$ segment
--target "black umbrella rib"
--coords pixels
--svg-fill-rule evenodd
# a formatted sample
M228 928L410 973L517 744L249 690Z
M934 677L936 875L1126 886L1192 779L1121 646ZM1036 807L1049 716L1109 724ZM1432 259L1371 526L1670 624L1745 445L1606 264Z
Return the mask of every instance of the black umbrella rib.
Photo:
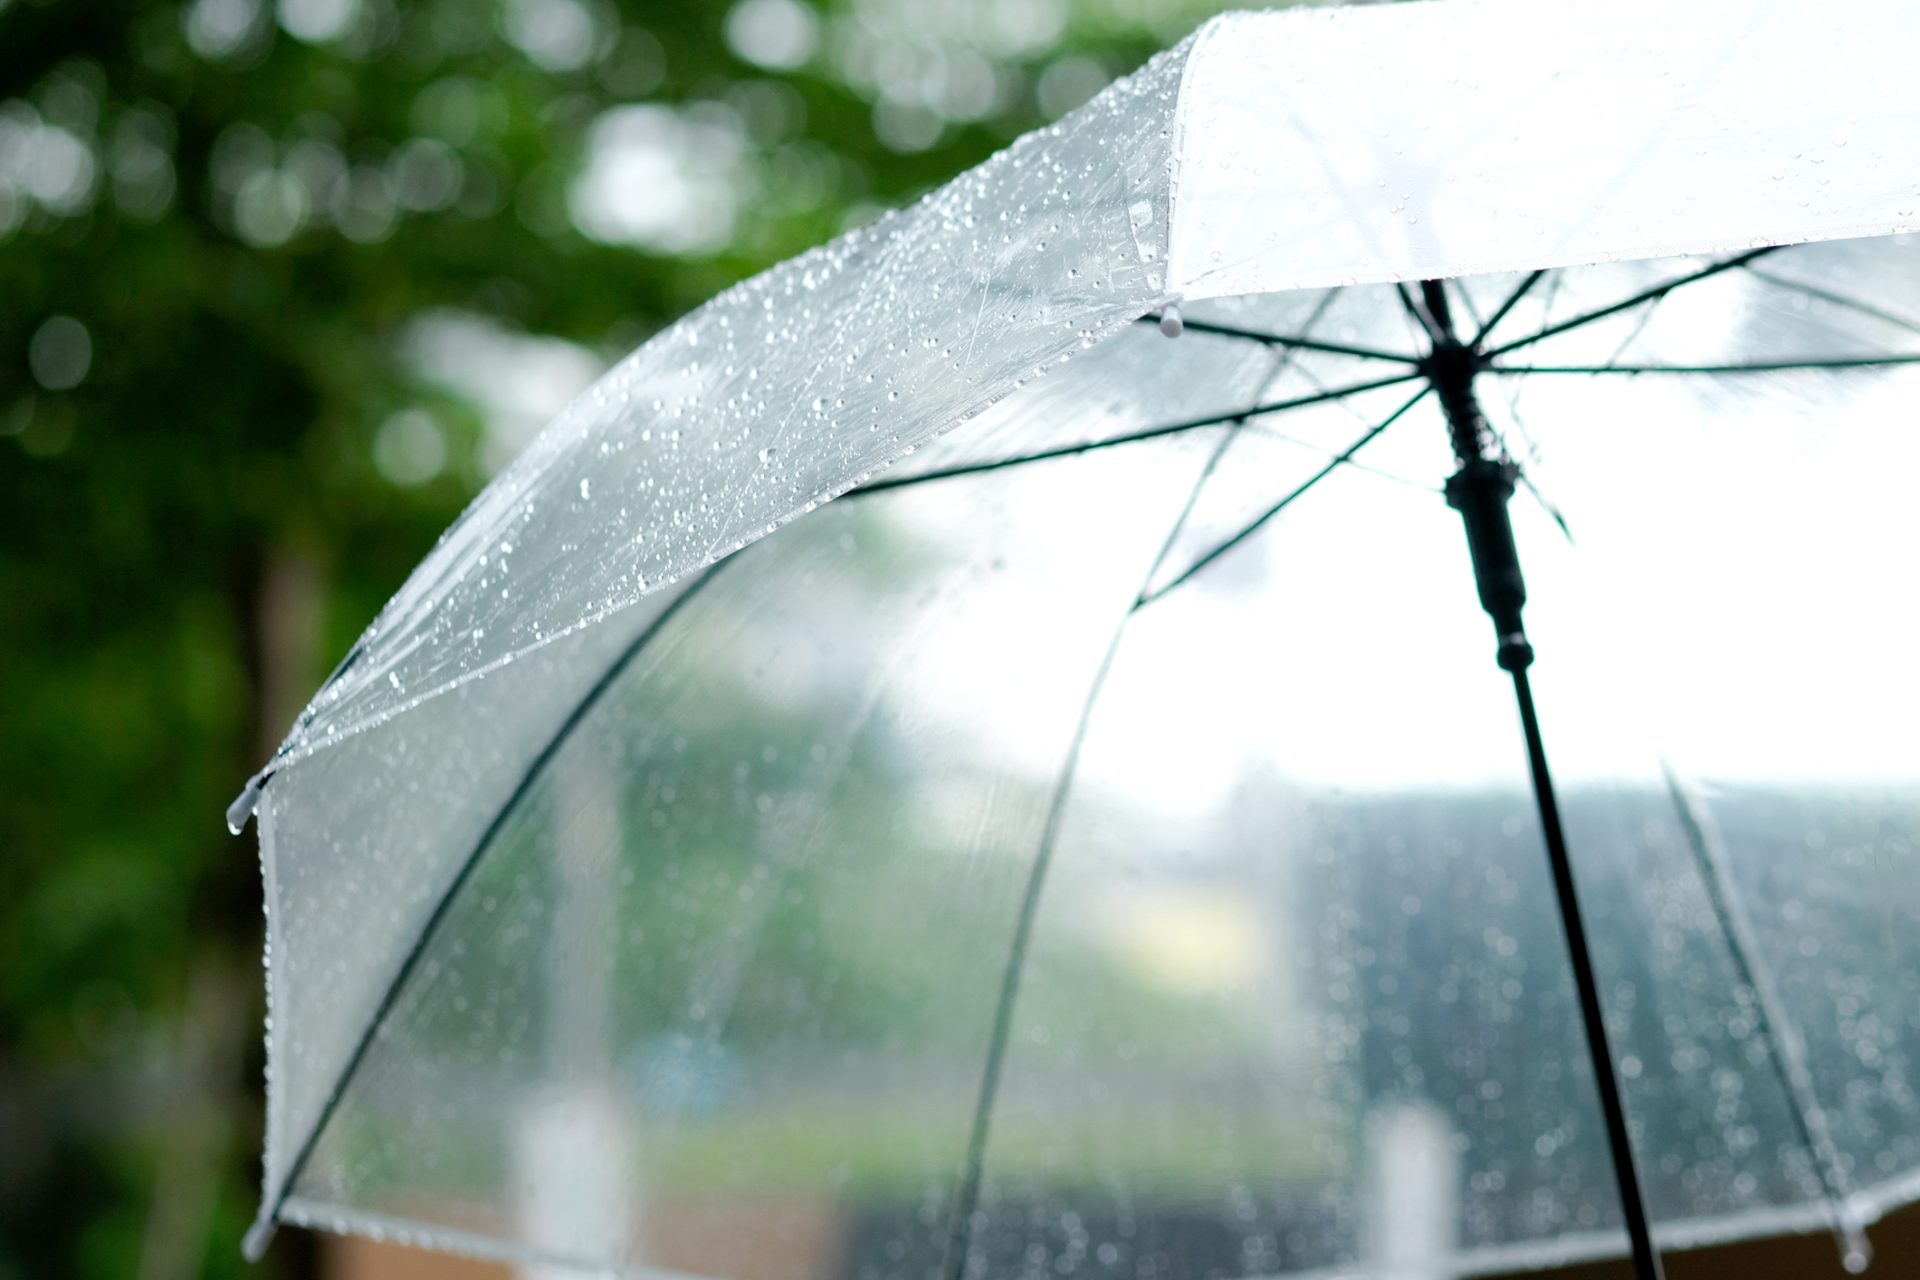
M1707 266L1661 283L1613 303L1578 314L1485 352L1486 359L1492 360L1509 352L1586 325L1662 297L1676 289L1746 265L1770 253L1776 252L1781 246L1767 246Z
M1436 318L1430 314L1415 298L1405 282L1396 282L1394 287L1408 316L1415 322L1430 341L1438 343L1445 336Z
M940 1280L960 1280L971 1245L974 1215L978 1204L991 1116L1011 1035L1013 1011L1046 877L1051 867L1070 792L1095 708L1116 658L1129 621L1142 605L1138 596L1118 622L1089 685L1054 788L1015 925L1003 972L960 1186L950 1220ZM1201 470L1142 580L1142 593L1170 553L1212 475L1237 433L1228 433L1219 441Z
M1334 472L1391 426L1423 399L1431 388L1424 386L1382 421L1370 428L1317 471L1246 526L1207 552L1159 590L1143 591L1138 603L1142 606L1152 603L1183 584L1239 544Z
M1491 374L1595 375L1600 374L1682 374L1705 375L1773 372L1783 371L1888 367L1920 363L1920 353L1869 357L1800 358L1740 363L1680 365L1669 364L1533 365L1511 365L1489 364L1481 371Z
M521 778L483 832L435 904L415 940L395 972L275 1194L263 1223L277 1223L285 1204L332 1117L385 1022L461 892L517 808L576 729L638 656L700 591L712 582L727 559L708 566L630 642L574 707L523 772Z
M1333 354L1397 363L1410 366L1418 364L1420 359L1417 355L1355 345L1329 342L1301 337L1278 335L1182 316L1182 327L1186 332L1243 339L1268 346ZM1161 317L1155 312L1140 318L1139 323L1158 323Z
M1542 303L1543 320L1550 317L1563 275L1542 269L1530 273L1507 297L1489 318L1479 323L1471 346L1480 348L1489 334L1522 299L1543 279L1552 274L1553 280ZM1501 384L1502 396L1506 404L1509 417L1525 449L1529 464L1537 464L1540 460L1539 447L1526 426L1519 409L1520 383ZM1549 500L1528 469L1522 466L1515 476L1529 494L1549 516L1570 544L1573 538L1569 522L1557 505ZM1496 429L1496 435L1503 450L1512 455L1504 435Z
M1339 456L1339 451L1278 429L1268 422L1248 424L1249 431L1262 437L1303 449L1324 459L1332 459ZM1342 463L1350 469L1432 493L1442 492L1439 487L1361 462L1349 456ZM1318 390L1324 390L1326 386L1309 371L1295 362L1295 368L1307 382ZM1346 409L1363 425L1367 424L1367 417L1349 404ZM1309 324L1316 322L1325 308L1324 304L1309 320Z
M1636 342L1648 326L1668 294L1662 294L1648 303L1629 332L1616 346L1612 354L1601 368L1607 372L1619 372L1619 357ZM1563 513L1544 495L1527 470L1516 465L1516 479L1556 524L1570 544L1573 540L1571 529ZM1518 390L1502 384L1502 393L1507 403L1511 419L1527 444L1530 461L1538 462L1538 449L1526 435L1524 424L1518 412ZM1536 370L1527 366L1508 366L1496 370L1491 366L1483 366L1483 371L1510 372L1519 377ZM1516 294L1516 298L1543 273L1537 271ZM1511 454L1502 435L1496 430L1495 435L1503 450ZM1549 290L1546 311L1550 314L1554 290ZM1482 326L1479 332L1483 334L1492 326Z
M1417 371L1328 389L1307 395L1216 414L1108 438L1011 457L961 465L902 476L879 478L846 493L841 500L914 485L1066 457L1115 446L1160 438L1187 431L1239 422L1251 417L1303 408L1414 381L1424 376Z
M1477 348L1482 344L1492 331L1530 292L1548 272L1544 268L1530 273L1502 302L1491 316L1480 324L1471 345Z

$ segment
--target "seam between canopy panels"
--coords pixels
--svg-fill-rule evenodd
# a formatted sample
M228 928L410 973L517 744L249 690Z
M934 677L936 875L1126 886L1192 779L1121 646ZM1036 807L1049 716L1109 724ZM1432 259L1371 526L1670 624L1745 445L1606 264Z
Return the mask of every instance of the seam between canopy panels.
M1221 14L1208 19L1191 37L1176 92L1170 125L1171 135L1167 161L1167 212L1161 257L1165 273L1162 303L1182 301L1185 281L1173 259L1175 237L1174 230L1180 207L1180 189L1186 136L1188 92L1195 68L1219 30L1225 25L1231 15Z

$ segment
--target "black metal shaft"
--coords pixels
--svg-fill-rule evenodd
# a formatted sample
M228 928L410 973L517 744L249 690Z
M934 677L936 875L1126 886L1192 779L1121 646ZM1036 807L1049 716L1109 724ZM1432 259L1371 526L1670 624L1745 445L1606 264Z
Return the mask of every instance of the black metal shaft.
M1636 1276L1641 1280L1665 1280L1660 1258L1654 1245L1602 1009L1596 977L1530 684L1525 667L1516 667L1512 675L1528 751L1530 769L1560 916L1565 929L1586 1038L1600 1099Z
M1483 355L1455 336L1446 291L1439 281L1423 282L1418 313L1435 344L1424 365L1444 412L1459 468L1446 485L1446 498L1463 516L1480 601L1494 623L1498 641L1497 662L1512 675L1527 747L1531 778L1599 1096L1637 1280L1664 1280L1632 1149L1630 1134L1564 833L1527 672L1535 656L1521 621L1527 593L1508 512L1517 472L1511 461L1498 454L1472 386Z

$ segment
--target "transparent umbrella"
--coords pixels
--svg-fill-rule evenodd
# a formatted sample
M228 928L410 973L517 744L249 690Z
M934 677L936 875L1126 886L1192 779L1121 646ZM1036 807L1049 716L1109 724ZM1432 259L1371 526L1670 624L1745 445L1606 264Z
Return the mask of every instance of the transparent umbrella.
M280 1220L399 1237L543 1269L738 1277L1460 1275L1630 1251L1649 1276L1660 1248L1825 1226L1864 1267L1867 1223L1920 1191L1920 876L1920 677L1911 573L1920 319L1912 94L1920 21L1894 0L1861 0L1838 26L1812 6L1426 4L1228 17L917 205L731 290L634 352L563 414L474 503L362 637L228 816L259 814L271 963L266 1187L254 1250Z

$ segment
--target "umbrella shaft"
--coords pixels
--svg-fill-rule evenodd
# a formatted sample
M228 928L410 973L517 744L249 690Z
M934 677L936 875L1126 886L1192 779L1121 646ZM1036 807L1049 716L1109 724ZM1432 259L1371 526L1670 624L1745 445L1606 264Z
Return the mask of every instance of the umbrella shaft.
M1512 673L1528 751L1530 768L1560 915L1566 933L1586 1037L1602 1108L1637 1280L1664 1280L1659 1255L1653 1247L1645 1200L1634 1159L1625 1111L1604 1023L1600 997L1560 817L1526 669L1517 667Z
M1496 627L1499 666L1511 672L1526 740L1531 776L1559 910L1565 934L1637 1280L1664 1280L1660 1258L1653 1246L1645 1200L1640 1183L1564 833L1527 672L1534 655L1521 621L1527 593L1508 510L1518 472L1512 462L1494 452L1494 441L1474 392L1473 381L1485 357L1455 337L1445 289L1438 280L1422 284L1426 323L1435 341L1424 367L1443 409L1459 468L1446 484L1447 501L1462 514L1480 600Z

